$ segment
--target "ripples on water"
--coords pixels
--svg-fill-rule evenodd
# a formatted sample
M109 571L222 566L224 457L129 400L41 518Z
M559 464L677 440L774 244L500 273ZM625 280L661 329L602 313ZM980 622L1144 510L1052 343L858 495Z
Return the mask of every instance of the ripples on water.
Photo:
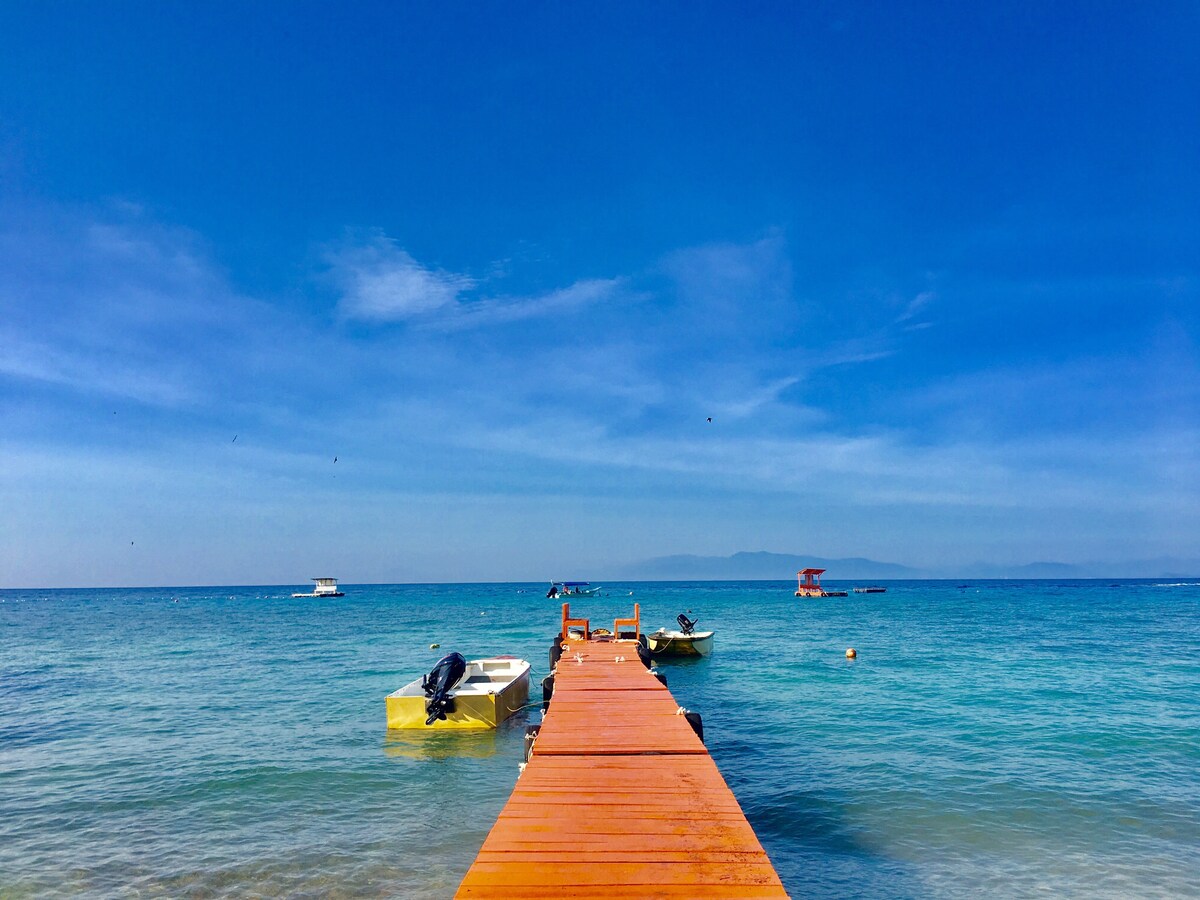
M880 595L800 601L785 583L626 584L584 610L597 622L625 611L632 589L651 628L687 609L718 632L713 657L667 668L678 701L703 713L709 747L793 896L1196 896L1200 854L1200 584L907 581ZM516 653L530 659L540 680L559 605L526 585L351 587L345 599L292 600L289 588L0 591L0 895L447 897L452 894L515 782L525 717L484 735L386 733L382 698L454 648L470 656Z

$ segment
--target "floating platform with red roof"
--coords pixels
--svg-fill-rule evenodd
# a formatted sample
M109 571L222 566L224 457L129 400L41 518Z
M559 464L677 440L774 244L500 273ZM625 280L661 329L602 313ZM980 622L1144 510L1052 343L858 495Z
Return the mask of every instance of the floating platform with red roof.
M784 898L788 896L765 851L694 728L668 690L638 656L639 606L631 618L615 620L611 635L592 634L587 619L572 618L568 604L563 603L561 638L563 652L553 672L553 696L517 784L457 891L458 898Z
M801 597L838 597L849 596L847 591L827 591L820 585L820 577L826 570L822 568L806 568L797 573L798 581L798 588L794 596Z

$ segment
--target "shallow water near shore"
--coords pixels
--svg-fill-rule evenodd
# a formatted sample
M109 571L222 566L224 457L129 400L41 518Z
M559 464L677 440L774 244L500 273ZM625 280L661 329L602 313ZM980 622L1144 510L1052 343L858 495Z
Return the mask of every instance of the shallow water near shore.
M703 714L707 744L790 892L796 897L1197 896L1200 867L1200 583L1139 581L892 582L887 593L801 600L784 582L617 583L572 607L599 625L641 603L644 628L671 625L682 610L718 632L712 657L663 666L677 701ZM470 657L514 653L534 664L536 700L561 606L539 585L346 586L343 599L291 599L292 587L0 591L0 896L378 896L439 899L452 895L516 780L525 724L541 719L535 708L490 734L386 732L383 697L455 649Z

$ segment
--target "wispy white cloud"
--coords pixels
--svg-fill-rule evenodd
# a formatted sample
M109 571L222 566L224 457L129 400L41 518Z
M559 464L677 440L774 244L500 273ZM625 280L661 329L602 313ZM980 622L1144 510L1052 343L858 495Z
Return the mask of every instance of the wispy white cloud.
M173 407L195 402L200 396L184 365L160 362L151 368L134 361L53 347L0 327L0 343L6 348L0 356L0 374L16 378L69 388L80 393L106 395L157 406Z
M530 297L491 298L457 303L448 315L434 320L429 325L435 329L450 330L490 326L537 318L569 315L590 306L615 298L623 287L623 279L586 279L557 291Z
M686 434L622 433L582 411L527 417L518 423L482 409L469 428L458 427L451 411L427 404L401 404L388 417L419 433L445 435L445 443L494 461L519 482L523 472L540 471L538 463L592 472L588 482L611 483L623 473L642 473L658 486L777 496L785 494L846 509L901 505L943 511L966 509L1003 517L1039 510L1077 510L1118 517L1125 512L1164 509L1187 510L1200 486L1200 452L1195 429L1157 428L1142 435L1114 439L1101 446L1086 437L1049 436L999 442L967 435L933 443L897 429L862 436L840 432L827 421L789 435L760 435L729 431L715 416L713 426L697 422ZM1114 477L1127 487L1119 496L1111 491Z
M917 316L917 314L928 306L936 299L936 293L932 291L927 290L919 293L907 304L901 315L897 317L896 322L901 324L908 323Z
M341 292L337 311L343 318L377 322L398 322L429 316L454 305L461 294L475 287L475 281L467 275L431 269L421 264L406 251L381 233L375 233L366 241L344 246L327 254L334 280Z
M446 444L478 451L514 472L513 459L539 460L611 473L626 470L670 476L677 488L689 484L703 488L830 498L869 505L891 502L885 498L903 496L912 503L1017 506L1036 494L1044 503L1058 503L1068 496L1062 491L1044 491L1045 484L1025 484L1018 464L1044 470L1063 448L1056 445L1012 445L1000 448L966 441L932 447L916 445L900 432L853 436L824 427L788 436L767 437L726 432L716 417L712 426L697 422L687 434L619 433L583 413L534 418L517 423L484 416L473 420L470 428L459 427L451 412L428 404L394 407L392 418L423 434L444 434ZM1069 499L1103 500L1088 493L1071 493ZM1084 444L1070 451L1088 452ZM610 482L612 474L596 479Z
M726 345L740 352L746 343L776 342L781 338L789 338L803 317L803 310L794 295L792 267L785 240L778 232L746 244L721 243L686 249L670 254L663 260L662 269L676 284L678 300L672 311L673 324L680 329L686 329L695 338L711 343L712 334L721 334Z
M718 414L731 416L735 418L744 418L750 416L765 407L778 402L782 393L801 382L802 377L797 375L776 379L764 384L749 393L738 398L715 403L715 408Z
M475 296L479 284L469 275L428 268L383 234L375 233L366 241L344 246L328 255L334 280L341 292L337 311L342 318L373 322L410 322L423 328L444 331L484 328L524 320L568 315L616 296L623 286L623 279L585 279L558 290L531 296ZM503 278L503 267L492 274Z
M1104 444L1129 434L1194 420L1200 415L1200 365L1195 348L1184 338L1150 341L1138 351L982 366L933 378L907 392L897 403L908 413L944 433L972 434L997 440L1013 435L1085 435Z
M95 213L58 211L54 216L30 215L27 221L0 220L0 301L7 312L0 327L0 374L87 394L109 395L156 406L176 406L194 403L210 390L219 366L210 365L241 345L252 323L265 321L261 305L235 294L204 254L196 235L143 220L135 208Z

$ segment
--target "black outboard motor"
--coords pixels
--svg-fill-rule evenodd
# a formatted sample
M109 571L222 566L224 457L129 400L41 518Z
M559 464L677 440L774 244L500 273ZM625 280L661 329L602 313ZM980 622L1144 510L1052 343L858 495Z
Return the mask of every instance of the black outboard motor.
M460 653L452 652L442 658L421 682L426 696L427 727L439 719L446 719L448 713L454 712L454 700L448 695L462 678L466 669L466 660Z
M689 619L686 615L682 613L676 618L684 635L689 635L693 633L696 621Z

